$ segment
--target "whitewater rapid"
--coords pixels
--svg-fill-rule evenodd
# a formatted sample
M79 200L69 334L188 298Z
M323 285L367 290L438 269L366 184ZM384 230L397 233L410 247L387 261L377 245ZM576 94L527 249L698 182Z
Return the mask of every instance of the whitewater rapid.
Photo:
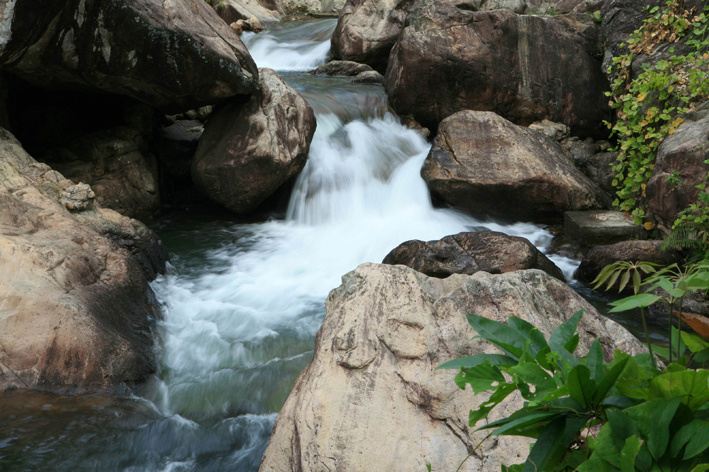
M181 272L179 265L152 285L165 309L160 328L161 373L145 394L169 420L193 437L216 434L218 428L237 428L246 439L227 464L239 465L239 470L256 470L260 454L265 448L275 416L296 377L311 358L315 335L325 314L324 301L329 291L339 286L341 276L364 262L380 262L389 251L409 239L429 240L464 231L489 229L527 238L544 251L552 239L550 233L538 225L523 223L504 225L476 220L455 210L435 208L419 171L431 146L418 133L403 126L388 109L382 87L350 84L347 79L317 78L304 73L326 62L334 21L281 25L261 34L244 34L244 40L258 66L274 68L313 105L318 123L307 164L295 183L285 218L258 223L225 225L216 229L220 243L199 253L202 264ZM192 458L164 462L164 470L200 470ZM556 261L569 275L576 263L556 257Z

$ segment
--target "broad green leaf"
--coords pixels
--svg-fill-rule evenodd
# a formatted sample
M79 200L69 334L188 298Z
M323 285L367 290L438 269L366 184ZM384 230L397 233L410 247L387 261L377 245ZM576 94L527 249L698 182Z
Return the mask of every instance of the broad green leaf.
M611 409L607 411L608 422L612 428L614 440L619 444L624 443L626 439L639 433L639 430L627 414L621 410Z
M707 422L699 419L695 419L681 428L673 436L670 445L670 450L672 458L679 457L679 453L684 446L691 440L695 433L707 425Z
M471 410L469 414L469 426L473 428L479 420L486 418L490 411L508 396L508 395L516 390L516 385L508 383L503 383L498 386L487 401L482 404L475 410Z
M495 382L504 382L505 380L500 370L497 366L493 366L488 360L478 365L467 369L462 369L457 375L455 379L456 384L463 390L466 384L470 384L475 394L478 394L482 392L493 388L492 384Z
M653 399L657 398L670 399L678 398L693 411L697 410L709 401L709 371L705 370L694 371L692 370L665 373L654 378L650 383L650 398Z
M536 357L539 352L544 349L549 347L544 336L538 328L523 319L515 317L509 317L508 321L508 325L524 336L529 342L531 349L532 356Z
M522 464L517 464L509 466L507 466L501 465L501 472L522 472L524 466L523 462Z
M566 417L560 417L549 423L541 432L531 451L522 472L535 472L549 470L555 468L559 461L566 455L569 445L574 441L575 437L581 430L585 426L586 420L582 418Z
M636 436L631 436L625 441L625 445L621 451L621 472L635 472L635 460L639 452L643 442Z
M564 347L568 352L573 354L578 346L579 340L580 339L578 334L574 334L571 338L564 346Z
M463 367L469 368L474 367L488 360L493 365L501 366L504 365L513 365L517 363L517 361L508 356L496 354L475 354L473 355L454 359L443 364L437 367L437 369L455 369L457 370Z
M552 377L536 363L521 363L519 364L505 369L506 372L516 375L523 381L536 386L537 387L552 388L557 387Z
M583 314L583 310L579 310L567 320L557 327L552 334L549 340L549 346L552 350L559 351L567 345L574 335L576 331L578 323Z
M624 411L633 421L635 425L639 430L642 437L649 438L650 431L658 426L652 424L653 415L667 403L665 400L658 399L656 400L646 401L636 406L625 409Z
M591 378L591 372L585 365L578 365L572 369L568 377L567 384L571 398L585 407L588 407L593 404L594 395L596 388L596 384Z
M705 451L709 448L709 426L705 426L697 431L689 442L686 447L684 456L684 460L688 460L700 454Z
M700 352L705 349L709 348L709 343L697 335L684 331L682 331L681 336L682 340L692 353L696 353Z
M610 392L615 385L618 379L630 361L631 357L626 355L618 361L612 364L612 366L599 382L592 399L592 404L598 404L602 402ZM637 365L634 361L633 364Z
M614 437L612 425L606 424L601 429L593 444L594 453L600 456L603 460L616 467L621 468L621 451L620 447L623 443L618 443Z
M516 435L516 430L524 428L532 424L541 424L547 422L564 415L565 414L558 411L553 411L535 410L527 412L521 410L519 415L515 414L506 419L500 420L478 428L479 430L495 428L492 435Z
M650 452L658 462L667 449L670 434L669 427L671 422L674 417L681 402L681 398L675 398L664 403L661 408L656 411L653 415L652 420L653 427L649 431L647 444Z
M480 337L486 339L501 348L505 353L514 358L519 359L522 355L527 339L526 337L513 328L502 323L479 316L471 314L466 314L469 323L476 331Z
M617 472L618 469L612 466L602 459L600 457L598 454L594 453L589 459L580 465L576 468L576 472Z
M709 463L703 463L705 464L700 464L695 467L690 471L692 472L705 472L709 471Z
M661 299L661 297L647 293L644 293L635 295L610 303L614 307L609 312L618 312L627 311L636 308L649 306Z
M586 365L591 373L591 378L595 380L599 380L602 378L604 371L604 367L603 350L598 336L592 344L586 359Z

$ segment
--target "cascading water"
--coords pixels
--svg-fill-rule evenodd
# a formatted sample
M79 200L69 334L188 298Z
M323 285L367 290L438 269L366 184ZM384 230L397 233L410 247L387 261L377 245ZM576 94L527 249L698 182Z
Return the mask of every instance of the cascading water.
M363 262L379 262L392 249L408 239L435 239L462 231L487 228L525 237L542 248L552 240L549 233L537 225L482 223L451 209L435 209L419 172L430 147L416 132L405 128L388 110L381 86L357 85L344 78L317 77L304 73L325 61L335 20L279 25L259 35L245 34L244 39L258 66L276 68L312 105L319 120L308 163L293 188L286 219L253 224L217 222L194 225L189 221L162 228L161 234L173 254L173 271L152 285L164 305L165 318L160 324L161 374L139 391L140 397L118 400L46 399L47 404L66 422L46 424L36 417L26 420L30 432L16 439L12 450L31 450L15 460L16 470L256 471L276 415L296 378L310 360L316 332L325 314L324 301L329 291L338 285L341 276ZM569 273L576 263L556 257L557 263Z

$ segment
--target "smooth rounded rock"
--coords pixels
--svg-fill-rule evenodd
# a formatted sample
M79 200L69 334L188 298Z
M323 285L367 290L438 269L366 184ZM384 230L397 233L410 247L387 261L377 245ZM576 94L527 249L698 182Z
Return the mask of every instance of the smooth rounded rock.
M247 213L254 210L283 184L298 174L305 165L316 124L314 112L305 99L289 86L271 69L260 69L260 93L253 96L248 103L234 102L215 112L207 123L193 160L191 172L195 184L212 200L237 213Z
M559 146L541 134L527 128L518 126L491 112L462 111L451 116L442 122L432 148L423 166L421 173L432 192L446 202L477 216L492 216L521 220L560 219L565 211L604 208L606 198L602 191L576 169Z
M426 242L415 240L404 242L392 251L384 258L383 263L393 265L405 265L432 277L444 278L454 274L464 274L471 275L479 271L483 271L495 274L531 269L539 269L565 282L565 277L559 268L526 239L507 235L503 233L490 231L466 232L444 237L440 240Z

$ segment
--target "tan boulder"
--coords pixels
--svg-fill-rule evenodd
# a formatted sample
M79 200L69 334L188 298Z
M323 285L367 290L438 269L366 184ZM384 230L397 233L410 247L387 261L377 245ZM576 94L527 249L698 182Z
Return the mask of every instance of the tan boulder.
M585 353L594 339L599 336L607 359L615 348L637 354L644 349L640 342L616 323L600 316L593 307L563 283L541 271L531 270L495 275L480 271L472 276L454 275L444 279L430 278L404 266L364 264L343 277L342 285L331 292L326 302L327 314L317 337L314 358L300 377L278 416L270 443L263 457L260 472L323 471L338 472L361 472L375 470L394 472L424 471L428 462L434 470L453 471L487 433L472 431L468 424L469 411L482 403L485 395L475 396L470 389L460 391L454 382L455 371L435 369L442 363L455 358L480 352L496 352L485 340L470 340L476 333L467 323L465 313L472 313L503 322L512 314L535 325L548 337L555 328L579 309L587 310L579 324L580 352ZM518 437L500 437L483 443L460 470L482 472L498 472L501 464L521 463L527 456L529 441ZM512 397L491 414L491 419L506 416L521 406L522 398Z
M0 129L0 275L0 360L0 389L28 388L60 392L78 392L117 388L142 381L154 371L152 322L159 314L147 281L165 267L164 251L155 234L141 223L90 203L93 191L86 185L76 185L45 164L39 164L23 150L18 141L7 131Z

